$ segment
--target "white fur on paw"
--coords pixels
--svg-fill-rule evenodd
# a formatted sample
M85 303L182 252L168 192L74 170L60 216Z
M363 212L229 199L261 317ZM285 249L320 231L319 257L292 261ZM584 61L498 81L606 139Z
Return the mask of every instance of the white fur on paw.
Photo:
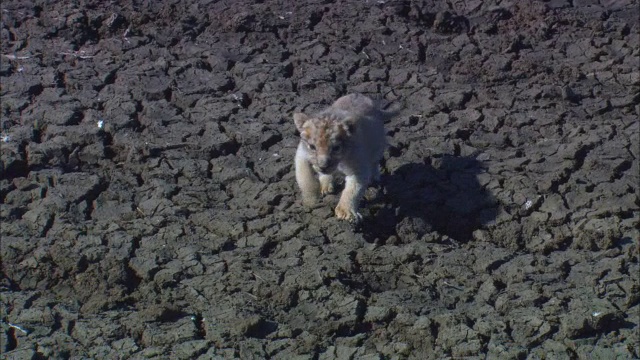
M336 217L342 220L347 220L347 221L356 223L362 220L362 215L353 208L343 207L339 205L338 205L335 210Z
M303 198L302 202L305 207L311 207L318 203L319 198L316 196L309 196L307 197L303 197Z

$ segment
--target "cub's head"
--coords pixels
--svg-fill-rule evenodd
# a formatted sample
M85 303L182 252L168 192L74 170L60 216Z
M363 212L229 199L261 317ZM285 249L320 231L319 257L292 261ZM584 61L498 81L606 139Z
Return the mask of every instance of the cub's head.
M340 117L330 114L321 114L313 117L302 113L294 113L293 117L296 127L300 133L301 139L309 155L309 159L314 169L319 173L328 173L334 172L348 149L350 138L354 131L354 123L352 119L347 117Z

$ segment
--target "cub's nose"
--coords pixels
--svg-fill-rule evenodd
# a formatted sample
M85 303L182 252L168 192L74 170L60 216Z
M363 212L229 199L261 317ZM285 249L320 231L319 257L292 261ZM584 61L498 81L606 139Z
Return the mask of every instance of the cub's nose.
M322 162L318 163L317 168L319 172L324 173L329 173L333 172L334 168L334 164L332 162L328 161L326 162Z
M323 156L318 158L317 166L320 171L323 172L330 169L331 161L326 157Z

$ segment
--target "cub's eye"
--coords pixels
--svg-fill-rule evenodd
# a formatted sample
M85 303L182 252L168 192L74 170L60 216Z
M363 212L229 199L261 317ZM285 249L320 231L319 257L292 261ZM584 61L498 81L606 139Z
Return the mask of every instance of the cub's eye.
M314 151L316 150L316 146L312 144L308 144L309 149Z
M332 152L339 152L341 149L342 148L341 145L333 145L331 149Z

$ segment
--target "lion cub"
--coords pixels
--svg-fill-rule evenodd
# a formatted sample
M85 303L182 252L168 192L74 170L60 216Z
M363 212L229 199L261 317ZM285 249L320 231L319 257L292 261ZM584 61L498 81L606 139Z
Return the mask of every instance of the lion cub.
M319 199L319 195L333 192L333 175L337 170L345 175L345 186L335 211L337 218L355 222L362 220L358 207L366 189L372 180L378 180L380 175L378 165L386 146L385 130L383 122L387 114L378 108L370 98L360 94L350 94L340 98L328 108L312 116L294 112L293 118L301 137L296 154L295 163L297 183L302 193L303 203L306 207L312 205Z

